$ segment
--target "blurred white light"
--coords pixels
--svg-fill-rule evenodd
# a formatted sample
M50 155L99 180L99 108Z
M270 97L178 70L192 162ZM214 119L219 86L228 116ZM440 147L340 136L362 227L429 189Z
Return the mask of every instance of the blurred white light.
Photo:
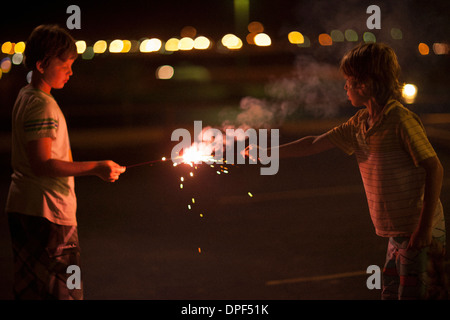
M155 52L160 50L162 46L162 41L156 38L150 38L152 39L147 39L141 42L140 49L140 51L144 53L151 52Z
M271 39L268 34L262 33L260 33L255 36L254 41L257 46L270 46L271 44Z
M200 50L204 50L209 48L211 43L209 39L203 36L198 36L194 41L194 48Z
M23 54L21 53L15 53L12 57L12 63L16 65L20 65L22 63L23 59Z
M222 39L221 41L223 45L229 49L240 49L242 46L242 41L240 38L233 34L226 34Z
M79 54L83 54L86 49L86 42L82 40L77 40L79 41L76 41L77 53Z
M417 95L417 87L413 84L405 84L402 90L402 95L406 103L410 104L413 103Z
M123 40L116 39L111 42L109 46L109 51L112 53L118 53L122 52L124 45L122 41Z
M192 38L188 37L183 37L179 42L179 47L178 45L179 50L192 50L194 47L194 41Z

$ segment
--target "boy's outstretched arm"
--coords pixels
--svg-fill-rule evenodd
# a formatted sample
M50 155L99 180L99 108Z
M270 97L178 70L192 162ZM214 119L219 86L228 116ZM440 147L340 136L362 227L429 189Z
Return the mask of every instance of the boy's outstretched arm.
M278 146L280 158L293 157L301 157L308 156L320 153L326 151L335 147L335 145L331 142L327 136L327 133L317 136L307 136L295 141Z
M412 235L409 242L408 247L411 248L419 249L430 245L432 238L432 225L433 217L441 192L443 177L443 168L437 156L422 161L419 165L425 169L426 174L424 196L423 205L418 227Z
M279 152L279 158L296 157L302 157L312 155L326 151L335 147L335 145L331 142L327 136L327 133L317 136L307 136L295 141L271 148L267 149L269 150L277 148ZM245 152L245 156L250 157L249 152L252 148L257 147L251 145L246 148Z
M72 176L95 175L99 177L105 181L112 182L116 181L119 177L119 175L125 171L125 167L123 167L110 160L104 161L97 161L75 162L59 160L51 158L51 150L52 138L41 138L39 139L30 141L27 146L28 150L28 155L31 167L34 173L39 176L48 176L59 177Z

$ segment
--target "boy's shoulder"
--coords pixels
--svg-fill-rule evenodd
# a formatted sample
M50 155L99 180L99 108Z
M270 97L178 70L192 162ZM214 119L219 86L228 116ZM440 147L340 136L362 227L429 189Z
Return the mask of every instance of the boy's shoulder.
M393 121L398 122L406 121L412 119L420 120L419 116L412 111L406 107L400 102L397 100L390 100L387 104L384 113L385 116Z
M55 104L56 104L56 102L52 96L40 90L34 88L30 85L27 85L21 89L18 96L26 105L33 106L51 106Z

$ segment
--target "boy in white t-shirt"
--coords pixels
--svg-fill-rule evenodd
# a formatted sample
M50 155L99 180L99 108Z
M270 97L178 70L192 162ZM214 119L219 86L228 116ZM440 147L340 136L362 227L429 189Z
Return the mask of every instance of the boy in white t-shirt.
M74 189L74 176L95 175L106 181L114 182L126 169L112 161L73 162L71 153L69 137L64 116L51 93L51 89L62 89L72 74L72 65L77 56L77 52L74 40L63 28L51 25L43 25L34 29L26 44L25 57L25 64L32 72L31 83L21 89L14 106L12 118L12 163L13 173L6 206L11 234L14 258L14 299L83 299L82 285L69 289L66 282L68 277L67 268L70 264L80 266L76 213L76 197Z

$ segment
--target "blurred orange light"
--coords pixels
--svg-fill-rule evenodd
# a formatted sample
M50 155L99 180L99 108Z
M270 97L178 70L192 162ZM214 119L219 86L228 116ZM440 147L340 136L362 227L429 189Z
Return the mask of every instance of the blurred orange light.
M106 41L102 40L98 40L94 45L93 48L94 53L100 54L98 53L103 53L105 52L107 48L107 44Z
M428 55L430 50L428 46L424 43L419 43L418 48L419 51L421 55Z
M179 39L175 38L172 38L168 40L165 45L165 50L168 51L178 51L179 49Z
M319 35L319 43L323 46L331 46L333 41L332 40L331 36L327 34L324 33Z
M293 31L288 34L288 39L290 43L295 44L301 44L305 42L304 37L300 32L296 31Z
M132 42L129 40L122 40L122 48L121 52L124 53L126 53L130 51L132 47Z
M8 42L3 43L2 48L1 46L2 53L6 54L10 54L14 53L13 48L14 50L14 44L8 41Z
M186 37L193 38L197 35L197 31L195 27L190 26L186 26L181 30L180 35L182 38Z
M254 22L249 23L248 27L248 31L251 33L262 33L264 31L264 27L261 23L257 21L252 21Z
M22 54L25 50L25 42L21 41L22 42L18 42L14 47L14 51L15 53L19 53Z

